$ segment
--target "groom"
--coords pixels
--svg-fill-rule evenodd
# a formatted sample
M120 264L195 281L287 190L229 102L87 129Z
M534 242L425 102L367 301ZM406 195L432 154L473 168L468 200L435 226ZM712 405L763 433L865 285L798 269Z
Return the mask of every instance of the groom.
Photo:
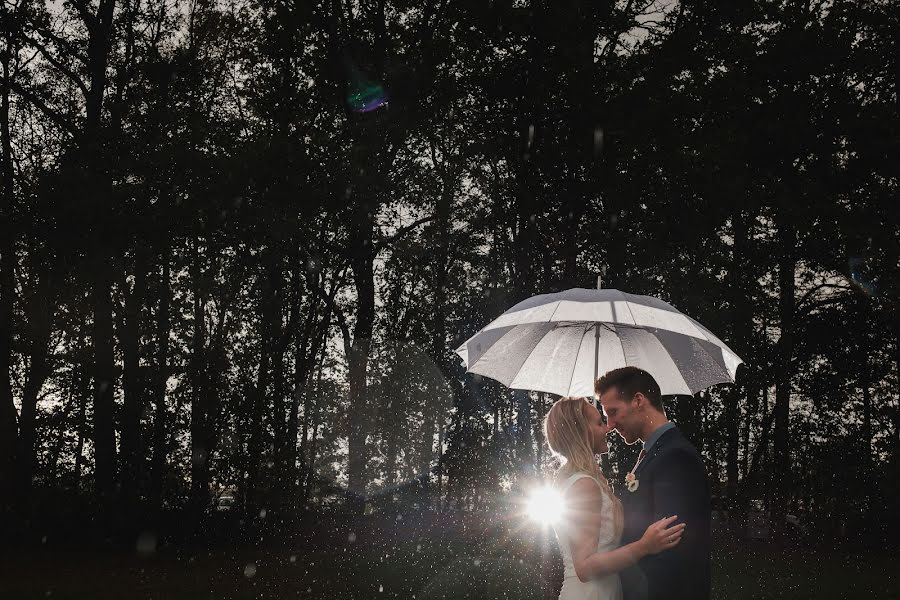
M655 555L648 556L620 574L625 600L710 600L711 503L706 473L702 458L694 447L665 415L659 385L649 373L635 367L625 367L608 372L595 382L595 392L606 416L609 429L616 430L629 446L639 441L644 443L638 462L626 478L626 485L620 495L625 513L622 545L641 539L648 526L661 518L676 515L686 526L681 543L674 548Z

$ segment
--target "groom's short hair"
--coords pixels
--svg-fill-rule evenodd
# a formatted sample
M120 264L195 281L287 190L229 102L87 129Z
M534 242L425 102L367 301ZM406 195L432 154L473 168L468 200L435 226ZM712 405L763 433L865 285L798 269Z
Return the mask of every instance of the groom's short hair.
M659 385L650 373L642 369L631 366L627 366L610 371L595 381L595 393L599 397L613 387L617 388L625 401L629 402L639 392L643 394L657 410L664 411L662 397Z

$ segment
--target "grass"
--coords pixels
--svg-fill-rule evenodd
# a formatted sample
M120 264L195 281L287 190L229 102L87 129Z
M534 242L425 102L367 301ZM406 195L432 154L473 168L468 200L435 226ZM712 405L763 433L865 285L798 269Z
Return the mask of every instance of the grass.
M0 598L5 600L74 599L232 600L306 598L429 598L440 599L475 598L555 599L562 574L558 555L551 545L537 544L535 530L516 531L431 523L383 522L352 528L335 524L305 529L288 540L251 544L216 543L215 547L189 550L184 547L164 546L141 557L134 549L97 551L69 539L63 547L38 546L27 550L4 551L0 559ZM894 556L886 552L799 548L783 551L761 544L720 545L714 553L713 598L730 600L755 599L825 600L842 598L900 599L900 578L896 573Z
M852 550L796 548L788 550L779 550L770 546L746 545L718 549L714 554L713 583L713 597L725 600L767 600L771 599L814 600L848 599L885 600L900 598L900 578L896 565L896 554L874 550Z

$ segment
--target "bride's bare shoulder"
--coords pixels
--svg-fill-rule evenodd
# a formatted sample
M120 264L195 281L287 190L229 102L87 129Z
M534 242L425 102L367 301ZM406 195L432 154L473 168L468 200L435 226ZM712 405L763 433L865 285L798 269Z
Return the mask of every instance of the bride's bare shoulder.
M584 477L574 482L566 496L566 502L567 508L574 516L600 513L603 497L603 491L596 481L589 477Z

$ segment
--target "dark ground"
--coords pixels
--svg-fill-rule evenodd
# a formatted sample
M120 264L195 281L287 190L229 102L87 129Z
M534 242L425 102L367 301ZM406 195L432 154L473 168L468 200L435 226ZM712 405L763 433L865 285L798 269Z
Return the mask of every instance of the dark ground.
M540 531L518 523L488 523L442 517L368 518L351 527L337 518L319 516L294 526L291 538L257 533L259 541L237 540L227 533L233 524L221 521L215 542L166 541L145 530L131 546L80 542L74 537L55 539L50 535L30 540L15 549L3 549L0 564L0 598L7 600L50 598L106 600L124 598L162 600L304 598L555 598L562 571L552 542L542 545ZM729 542L719 539L714 555L714 598L818 600L845 598L900 599L900 577L897 573L896 554L857 547L819 544L780 549L766 542Z

